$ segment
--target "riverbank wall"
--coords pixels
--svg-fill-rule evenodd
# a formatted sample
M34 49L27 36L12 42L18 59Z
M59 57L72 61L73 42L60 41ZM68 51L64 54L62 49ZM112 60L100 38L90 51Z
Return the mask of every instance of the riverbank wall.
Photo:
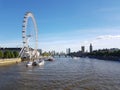
M14 58L10 59L0 59L0 66L5 66L13 64L16 64L21 62L21 58Z

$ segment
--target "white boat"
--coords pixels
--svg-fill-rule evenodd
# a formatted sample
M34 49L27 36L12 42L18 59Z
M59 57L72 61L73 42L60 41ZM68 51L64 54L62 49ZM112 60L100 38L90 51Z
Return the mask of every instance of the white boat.
M34 62L31 61L27 62L26 66L28 66L28 67L33 65L33 63Z
M39 60L38 63L39 66L44 65L45 61L43 60Z
M45 61L43 60L33 60L35 61L31 61L27 62L26 66L28 67L33 66L39 66L44 65Z
M75 60L81 59L78 57L73 57L74 61Z
M54 61L54 58L50 56L45 60L48 61Z

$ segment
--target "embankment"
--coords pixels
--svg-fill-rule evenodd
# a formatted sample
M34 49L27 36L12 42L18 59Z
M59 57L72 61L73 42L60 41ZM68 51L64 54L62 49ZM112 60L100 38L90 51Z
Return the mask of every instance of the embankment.
M21 58L13 58L11 59L0 59L0 66L4 66L14 64L21 62Z
M116 61L120 61L120 57L112 56L88 56L89 58L93 58L103 60L107 60Z

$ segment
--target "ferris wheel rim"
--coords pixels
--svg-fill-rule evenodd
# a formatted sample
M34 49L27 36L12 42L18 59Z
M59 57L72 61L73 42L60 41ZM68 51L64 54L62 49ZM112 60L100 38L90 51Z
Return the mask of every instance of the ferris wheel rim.
M27 35L26 34L27 28L28 20L30 17L32 21L34 26L35 36L35 50L39 49L38 48L38 30L36 21L33 14L31 12L27 12L24 17L22 29L22 33L23 43L23 47L28 47Z

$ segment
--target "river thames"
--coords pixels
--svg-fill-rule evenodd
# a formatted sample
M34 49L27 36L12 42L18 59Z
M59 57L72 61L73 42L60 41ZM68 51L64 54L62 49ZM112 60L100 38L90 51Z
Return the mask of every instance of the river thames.
M99 60L95 59L83 58L78 59L66 58L55 58L56 60L52 62L46 61L45 60L45 65L40 67L39 66L33 67L27 67L26 68L25 63L20 63L16 65L8 66L4 67L0 67L0 90L120 90L120 62L110 61Z

